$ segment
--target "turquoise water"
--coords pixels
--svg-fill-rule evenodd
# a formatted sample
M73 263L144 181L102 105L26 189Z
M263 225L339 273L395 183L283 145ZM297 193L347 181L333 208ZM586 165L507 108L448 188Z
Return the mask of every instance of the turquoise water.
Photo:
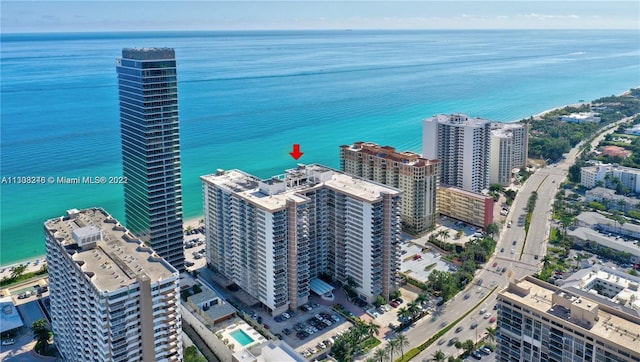
M297 164L317 162L338 168L339 145L366 140L407 150L421 152L421 119L437 113L461 112L502 122L517 120L553 107L622 92L640 84L640 34L636 31L308 31L296 32L118 33L86 34L1 35L0 70L0 177L33 176L51 177L118 176L122 174L115 61L123 47L169 46L177 49L184 201L184 217L191 218L202 214L201 175L212 173L218 168L238 168L265 178ZM122 185L27 185L1 184L0 189L0 264L4 265L44 254L43 221L63 214L66 209L102 206L119 220L124 220ZM294 143L299 143L304 156L297 162L288 153Z
M238 330L231 332L230 335L243 346L247 345L255 341L247 334L243 330L239 329Z

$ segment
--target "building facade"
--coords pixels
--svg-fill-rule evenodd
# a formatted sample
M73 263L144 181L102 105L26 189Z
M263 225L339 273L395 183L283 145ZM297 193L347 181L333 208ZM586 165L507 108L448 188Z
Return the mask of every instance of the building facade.
M496 361L505 362L600 361L621 362L640 361L640 352L638 348L640 325L640 318L636 315L600 302L599 297L566 289L527 276L517 281L512 281L506 289L499 293L497 303L498 309Z
M436 159L441 161L440 183L453 186L474 192L479 192L489 188L491 125L490 121L478 118L469 118L463 114L454 114L450 115L438 115L423 120L423 157L427 159Z
M474 225L484 228L488 225L493 222L493 215L494 199L490 196L472 192L455 187L442 185L438 190L438 198L439 210L441 214Z
M491 143L491 153L490 184L498 184L504 186L509 186L511 182L511 178L513 166L513 138L503 133L492 132Z
M150 246L161 256L179 270L184 270L183 230L182 217L182 191L180 159L177 78L175 54L174 49L164 48L153 48L129 49L125 48L116 64L119 92L123 168L125 199L125 216L128 229Z
M401 216L403 224L408 231L415 233L420 233L426 231L435 226L438 217L437 198L437 189L439 185L440 164L439 160L427 160L412 152L397 152L394 147L385 146L381 147L373 143L357 142L350 146L341 146L341 169L348 174L394 187L402 190Z
M633 193L640 193L640 169L628 167L620 166L617 164L600 164L600 165L581 167L581 185L587 188L592 188L600 185L609 188L615 189L618 187L618 183L625 189Z
M512 170L519 169L527 166L529 130L528 124L522 123L491 123L491 140L490 183L504 186L508 186L511 182Z
M343 283L353 283L359 296L373 303L378 295L388 298L390 292L396 289L399 260L398 245L401 233L400 212L400 190L356 178L320 165L299 165L297 169L287 170L283 176L262 180L238 170L225 171L220 170L215 174L200 177L203 182L205 223L207 230L207 263L213 270L222 274L259 301L275 315L307 303L313 279L323 274Z
M68 211L65 216L49 220L44 224L48 268L52 327L59 352L65 361L182 361L181 316L179 305L179 275L177 270L123 226L103 209L94 208L79 211L74 209Z

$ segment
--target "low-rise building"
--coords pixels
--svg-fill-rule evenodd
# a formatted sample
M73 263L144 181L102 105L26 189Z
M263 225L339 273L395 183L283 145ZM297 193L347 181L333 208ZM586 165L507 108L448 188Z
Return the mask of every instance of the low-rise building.
M490 196L465 190L451 186L442 185L438 190L438 200L440 213L449 217L474 225L484 228L493 222L493 217L494 199Z
M581 112L579 113L574 113L567 115L561 116L560 120L564 122L573 123L599 123L601 120L597 113L591 112Z
M635 239L640 239L640 225L627 222L621 223L616 220L608 218L601 214L594 212L583 212L577 216L578 226L582 226L599 230L606 233L610 233Z
M630 275L620 270L610 268L597 265L580 270L561 282L562 288L583 296L588 298L592 298L598 302L623 311L629 314L640 318L640 277Z
M625 212L636 209L640 203L639 199L616 194L614 190L601 187L596 187L586 191L585 195L586 197L586 202L590 202L595 201L604 205L609 210L616 210Z
M502 362L521 361L535 362L550 361L602 361L619 362L640 361L638 347L640 339L640 319L637 314L629 313L623 309L604 303L600 295L591 295L563 288L541 281L530 276L526 276L519 280L510 282L507 288L499 293L497 303L498 309L496 361ZM638 288L637 284L631 288Z
M285 342L281 340L276 341L270 341L254 347L250 349L243 349L233 354L232 362L303 362L307 361L304 357L299 354L290 346Z
M600 164L598 165L582 167L581 170L581 185L587 188L592 188L598 186L602 186L615 189L618 185L618 182L624 188L633 193L640 193L640 169L621 166L617 164Z
M25 325L14 304L13 299L9 296L0 298L0 334L4 335L12 333L18 330Z
M573 238L575 242L579 245L585 246L590 243L596 243L599 247L603 247L629 254L629 262L636 263L640 262L640 248L635 244L635 240L631 241L627 241L620 239L620 237L606 235L587 227L580 227L567 231L567 235Z

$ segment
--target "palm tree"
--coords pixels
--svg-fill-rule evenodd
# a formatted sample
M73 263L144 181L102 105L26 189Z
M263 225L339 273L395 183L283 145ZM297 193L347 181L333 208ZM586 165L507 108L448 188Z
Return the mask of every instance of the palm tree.
M415 298L415 302L421 305L425 303L424 302L428 301L428 296L424 293L420 293L416 299Z
M499 229L497 224L495 223L491 223L487 225L486 229L487 235L493 238L494 235L498 233Z
M432 356L432 360L438 362L444 362L446 358L446 357L445 353L440 350L436 350Z
M369 335L371 336L375 336L379 333L380 329L380 326L376 324L372 321L369 321L367 325L367 330Z
M547 255L545 255L542 259L543 263L543 267L545 267L546 268L549 264L551 260L549 256Z
M20 265L15 267L14 267L11 273L11 279L16 279L20 277L25 271L27 267L26 265Z
M370 357L366 359L365 362L377 362L377 361L374 357Z
M388 353L390 361L391 360L393 360L393 356L399 346L397 341L394 339L390 339L392 340L389 340L386 346L386 352Z
M382 348L378 348L374 353L373 357L380 362L385 362L383 361L387 358L387 354L386 351Z
M469 354L473 351L473 350L475 347L473 340L469 339L462 343L462 347L468 355Z
M450 232L447 230L443 230L442 232L443 242L447 242L446 241L450 236Z
M43 318L33 322L31 327L34 337L37 340L36 344L35 349L37 353L41 353L47 350L48 342L52 335L52 332L50 331L48 321Z
M495 340L497 333L497 328L487 327L486 330L488 334L488 338L491 343L495 342Z
M400 349L402 357L404 357L404 349L405 347L409 347L410 344L408 339L404 334L398 333L394 338L395 341L397 341L398 345L397 347Z
M413 320L417 317L421 310L417 303L413 302L412 302L408 304L407 308L411 319Z
M403 307L397 310L397 315L400 319L405 320L409 319L409 318L411 314L407 308Z

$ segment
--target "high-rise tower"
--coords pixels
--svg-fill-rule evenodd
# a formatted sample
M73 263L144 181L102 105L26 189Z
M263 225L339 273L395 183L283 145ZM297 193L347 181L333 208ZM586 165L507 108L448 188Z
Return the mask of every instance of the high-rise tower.
M125 195L125 212L127 228L151 247L178 270L184 270L182 215L182 202L179 133L177 81L175 50L168 48L124 48L122 52L122 58L117 59L117 69L119 90L123 167L123 175L128 180L124 187Z
M44 225L50 293L50 314L57 348L64 361L154 361L177 362L182 361L181 318L179 295L179 273L175 268L136 238L114 218L100 207L81 210L71 209L65 215L46 221Z
M463 114L454 114L450 115L439 115L423 120L423 157L427 159L438 159L441 163L440 183L457 187L474 192L479 192L489 188L490 134L490 121L479 118L469 118Z

